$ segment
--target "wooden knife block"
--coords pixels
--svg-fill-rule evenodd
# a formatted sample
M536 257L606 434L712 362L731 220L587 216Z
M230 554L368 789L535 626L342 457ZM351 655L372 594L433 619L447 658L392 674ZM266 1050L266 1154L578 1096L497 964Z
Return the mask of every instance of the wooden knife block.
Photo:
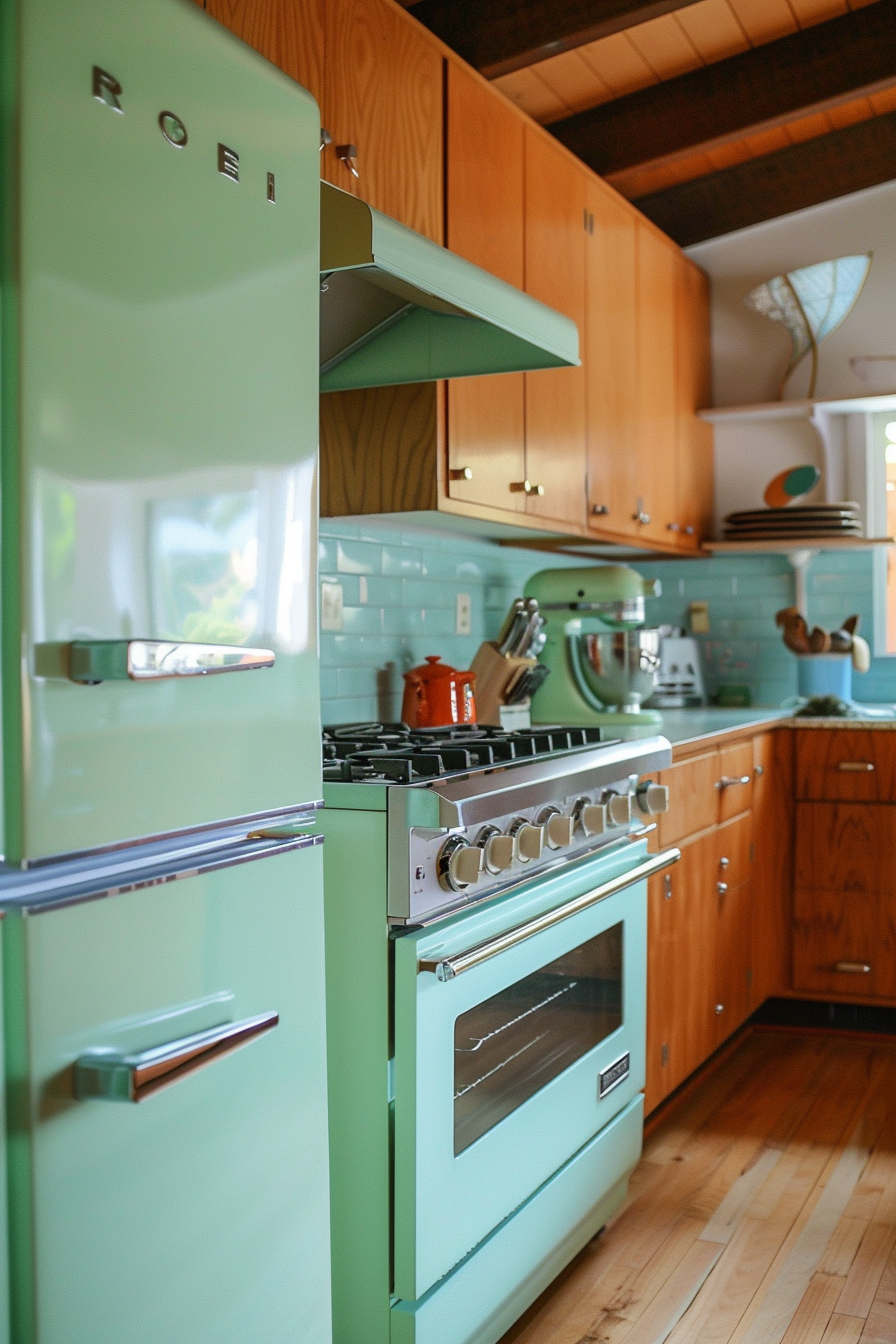
M505 701L505 697L525 670L536 665L537 659L512 657L500 654L495 643L488 640L481 645L469 669L477 675L474 690L478 723L500 726L500 707ZM527 705L529 701L521 701L520 705Z

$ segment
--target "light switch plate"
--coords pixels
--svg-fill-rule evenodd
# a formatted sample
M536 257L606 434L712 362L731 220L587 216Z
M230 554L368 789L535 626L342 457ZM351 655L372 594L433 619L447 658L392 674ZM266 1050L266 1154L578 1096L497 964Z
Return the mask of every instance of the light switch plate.
M456 598L456 635L470 635L472 630L471 595L466 593L457 593Z
M325 631L341 631L343 627L343 587L341 583L324 581L321 584L321 629Z

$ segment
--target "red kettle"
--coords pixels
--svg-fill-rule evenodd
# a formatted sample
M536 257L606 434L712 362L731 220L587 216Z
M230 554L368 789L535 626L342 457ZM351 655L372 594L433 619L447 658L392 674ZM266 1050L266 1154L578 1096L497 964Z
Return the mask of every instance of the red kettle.
M451 726L476 722L474 693L475 673L457 670L441 663L439 656L433 655L426 658L426 663L410 670L404 674L405 685L402 708L402 720L412 728Z

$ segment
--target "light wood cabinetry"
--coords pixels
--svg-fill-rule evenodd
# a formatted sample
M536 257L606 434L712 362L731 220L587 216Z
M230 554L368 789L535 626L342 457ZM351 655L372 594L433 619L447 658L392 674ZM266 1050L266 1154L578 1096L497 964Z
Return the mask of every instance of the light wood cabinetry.
M638 413L635 445L638 492L632 512L638 535L645 540L667 542L670 535L667 528L669 503L675 500L676 484L675 291L676 287L676 257L671 244L657 235L647 223L637 222L637 379Z
M659 777L670 790L670 811L659 818L658 843L661 848L678 844L683 854L679 864L650 882L648 892L648 1005L646 1106L649 1112L693 1071L770 995L785 991L788 979L790 836L786 799L793 784L789 758L791 733L785 730L757 734L715 747L695 745ZM747 781L720 789L725 777Z
M834 998L896 1001L896 739L890 732L869 730L797 731L796 735L796 780L795 867L793 922L793 991Z
M325 77L322 107L323 124L332 139L322 153L322 172L327 180L437 242L443 239L443 57L439 45L394 5L383 0L325 0ZM347 154L352 145L358 153Z
M558 523L562 529L585 530L585 378L588 356L585 341L585 296L586 172L570 156L535 127L525 128L525 289L532 297L572 318L580 333L582 365L575 368L545 370L525 374L526 456L526 481L533 488L526 495L526 514Z
M324 81L324 0L205 0L204 8L212 16L312 93L320 105L323 101Z
M698 550L701 539L710 535L712 526L714 449L712 426L699 419L694 411L710 404L709 283L707 275L683 256L676 258L675 323L675 467L676 475L674 516L666 520L667 531L673 536L682 550Z
M447 62L446 139L446 247L518 288L524 288L524 121L480 79L456 61ZM448 497L491 508L497 505L521 515L526 511L526 494L510 491L509 484L526 478L525 407L525 377L523 373L451 380L447 386Z

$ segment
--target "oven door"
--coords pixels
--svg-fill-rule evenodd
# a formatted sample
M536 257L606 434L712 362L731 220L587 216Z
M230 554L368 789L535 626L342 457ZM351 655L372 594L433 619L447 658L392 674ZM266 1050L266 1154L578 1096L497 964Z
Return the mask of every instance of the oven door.
M677 849L647 857L644 842L567 866L479 909L395 940L395 1224L394 1293L403 1300L416 1299L440 1279L601 1129L644 1085L646 966L646 876L680 857Z

